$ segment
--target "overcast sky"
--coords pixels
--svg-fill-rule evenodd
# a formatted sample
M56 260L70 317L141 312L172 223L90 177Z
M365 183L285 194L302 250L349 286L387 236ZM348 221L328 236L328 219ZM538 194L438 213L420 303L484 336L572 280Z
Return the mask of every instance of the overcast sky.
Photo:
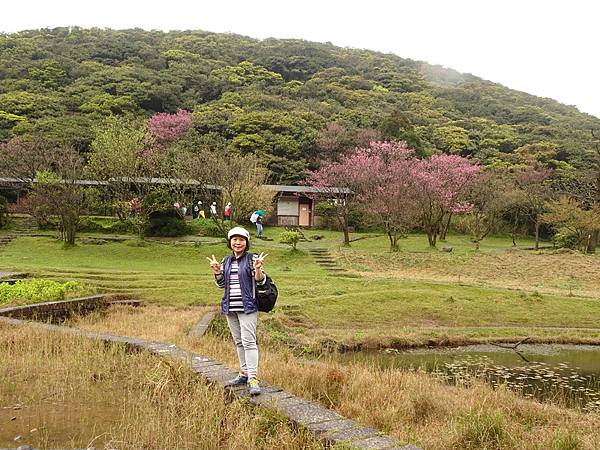
M199 29L218 32L231 32L258 38L300 38L312 41L329 42L339 46L361 48L394 53L402 57L438 64L490 80L512 88L577 106L580 110L600 117L600 3L593 0L367 0L308 0L293 2L282 0L189 0L98 0L5 0L0 9L0 31L9 32L47 27L75 25L85 27L136 28L164 30Z

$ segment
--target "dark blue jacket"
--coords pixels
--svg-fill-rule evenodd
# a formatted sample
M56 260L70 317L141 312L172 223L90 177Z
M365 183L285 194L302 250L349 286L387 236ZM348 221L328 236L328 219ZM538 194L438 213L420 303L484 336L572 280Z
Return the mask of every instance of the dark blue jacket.
M249 314L258 311L257 303L254 294L254 284L252 270L252 262L250 253L246 252L238 259L238 274L242 296L242 300L245 313ZM217 280L217 285L224 288L224 294L221 303L221 309L224 314L229 313L229 301L230 283L231 267L234 256L230 255L225 258L222 264L223 270L223 280Z

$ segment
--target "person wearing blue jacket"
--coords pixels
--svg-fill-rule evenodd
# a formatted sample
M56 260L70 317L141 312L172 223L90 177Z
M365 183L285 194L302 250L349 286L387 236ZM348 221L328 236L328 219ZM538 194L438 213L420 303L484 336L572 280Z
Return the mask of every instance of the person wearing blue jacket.
M250 236L248 231L241 227L234 227L228 233L227 245L232 251L232 255L226 256L220 264L213 255L208 259L214 274L217 286L224 289L224 293L221 303L221 309L226 318L237 352L240 365L240 371L237 377L227 383L231 386L247 384L250 395L257 395L261 393L259 382L257 376L259 359L256 332L257 328L258 308L255 292L255 286L265 284L266 277L263 271L264 259L267 255L262 253L253 257L248 253Z

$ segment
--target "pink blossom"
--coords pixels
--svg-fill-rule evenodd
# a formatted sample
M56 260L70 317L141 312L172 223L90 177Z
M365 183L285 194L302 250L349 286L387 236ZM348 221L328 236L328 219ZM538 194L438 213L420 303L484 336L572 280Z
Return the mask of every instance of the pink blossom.
M152 116L148 121L148 127L153 136L162 144L168 144L174 142L184 136L191 127L192 125L192 115L189 111L179 110L175 114L163 113L159 113Z

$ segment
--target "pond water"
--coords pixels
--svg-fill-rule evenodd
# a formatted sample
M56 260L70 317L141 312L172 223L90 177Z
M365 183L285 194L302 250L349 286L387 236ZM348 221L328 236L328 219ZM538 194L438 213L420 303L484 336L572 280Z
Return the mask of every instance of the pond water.
M444 349L420 349L401 351L391 349L375 352L361 352L342 354L335 357L339 362L372 365L383 368L406 368L416 370L425 370L450 383L467 384L475 379L482 379L495 386L502 385L525 396L558 403L591 411L600 411L600 347L580 345L523 345L518 346L517 351L490 345L478 345Z
M36 448L76 448L87 447L104 448L104 444L110 440L110 435L104 432L114 427L119 414L115 412L115 406L108 403L96 402L84 405L77 401L69 402L52 402L50 398L41 403L29 405L0 405L0 448L14 448L24 445L30 445Z

